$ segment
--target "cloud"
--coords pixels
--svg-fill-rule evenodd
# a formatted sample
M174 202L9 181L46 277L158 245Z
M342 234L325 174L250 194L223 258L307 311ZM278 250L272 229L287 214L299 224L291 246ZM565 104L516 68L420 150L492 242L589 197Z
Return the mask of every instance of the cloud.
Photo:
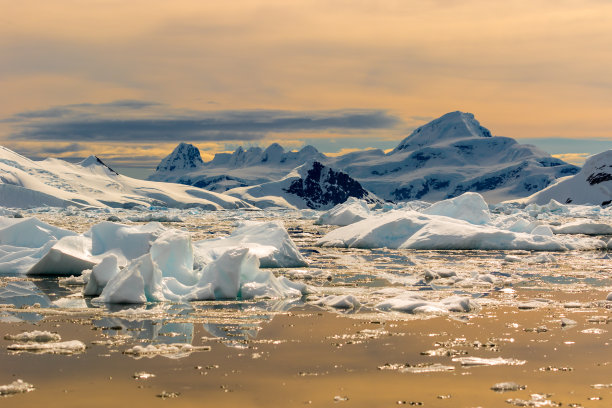
M88 103L58 106L43 110L20 112L5 120L14 127L8 138L13 140L66 141L127 141L131 142L164 141L250 141L263 139L268 133L327 132L368 132L374 130L391 129L402 123L400 119L384 110L364 109L354 109L314 111L255 110L198 111L174 109L155 102L131 100L125 100L101 104Z
M552 156L554 157L575 165L582 166L585 162L587 158L592 155L589 153L567 153L563 154L553 154Z

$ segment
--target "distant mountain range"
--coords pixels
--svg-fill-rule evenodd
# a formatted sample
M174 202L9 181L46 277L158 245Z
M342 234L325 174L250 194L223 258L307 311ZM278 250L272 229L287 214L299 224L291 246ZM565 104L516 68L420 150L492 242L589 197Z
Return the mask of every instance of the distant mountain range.
M476 120L472 114L457 111L449 113L418 128L389 153L376 149L355 152L336 157L325 156L312 146L307 146L296 152L286 150L276 143L265 149L254 147L244 150L241 146L232 153L219 153L209 162L202 161L198 149L191 145L182 143L167 157L163 159L150 179L191 185L219 192L224 192L241 197L246 190L234 189L261 185L280 180L305 163L315 161L337 172L342 172L359 183L363 188L383 199L394 201L421 200L436 201L457 196L467 191L480 192L490 203L525 197L545 188L560 178L578 173L580 168L555 158L531 145L522 145L507 137L494 136Z

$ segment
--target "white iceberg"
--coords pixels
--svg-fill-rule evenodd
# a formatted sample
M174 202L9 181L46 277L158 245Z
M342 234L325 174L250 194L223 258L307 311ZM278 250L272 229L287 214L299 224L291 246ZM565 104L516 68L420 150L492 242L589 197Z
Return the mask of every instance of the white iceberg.
M605 223L599 223L589 219L582 219L567 223L562 225L558 227L553 227L552 230L555 234L573 234L596 235L612 235L612 225Z
M457 197L437 202L422 211L422 213L432 215L440 215L462 220L466 221L472 224L481 225L491 223L491 216L488 205L484 199L480 194L473 192L467 192Z
M370 210L366 201L353 197L349 197L346 202L337 205L331 209L321 214L316 223L320 225L332 225L345 226L362 220L370 216Z
M555 237L514 232L491 226L475 225L465 221L438 215L428 215L409 210L397 210L386 213L372 216L364 220L332 231L317 241L317 245L325 247L378 248L440 250L469 250L473 249L490 250L521 250L556 251L602 249L606 247L605 243L599 239L567 237Z
M250 221L242 224L227 237L217 238L194 243L194 249L197 261L208 263L216 259L229 248L247 247L258 259L262 268L280 268L309 266L281 223L277 221L261 222Z
M117 255L111 254L103 258L100 263L94 266L84 289L83 294L87 296L96 296L100 295L103 289L114 276L119 273L118 260Z

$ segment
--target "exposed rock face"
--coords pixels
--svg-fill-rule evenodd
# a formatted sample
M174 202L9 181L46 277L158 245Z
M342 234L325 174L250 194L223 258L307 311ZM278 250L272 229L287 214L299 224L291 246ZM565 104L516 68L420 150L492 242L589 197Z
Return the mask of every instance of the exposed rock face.
M164 158L156 168L156 172L181 171L196 169L204 165L204 163L201 157L199 149L191 144L184 143L180 143L171 154Z
M293 194L305 200L308 207L315 209L336 205L345 202L349 197L362 198L368 201L375 201L369 192L364 189L358 182L345 173L329 168L314 160L311 167L307 171L305 177L294 180L285 191L286 193Z

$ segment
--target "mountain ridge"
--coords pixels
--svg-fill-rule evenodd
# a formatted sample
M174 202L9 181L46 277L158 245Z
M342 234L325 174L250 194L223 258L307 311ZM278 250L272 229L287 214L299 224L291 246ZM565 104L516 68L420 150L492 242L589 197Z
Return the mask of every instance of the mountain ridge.
M245 150L240 146L233 154L221 153L193 172L157 172L150 179L190 184L220 192L239 187L251 186L277 180L308 160L315 159L326 166L346 173L357 181L366 189L383 199L393 201L419 200L436 201L457 196L466 191L480 192L489 200L495 202L528 196L552 183L560 177L576 174L580 168L555 158L531 145L522 145L510 137L493 136L491 132L480 124L471 113L457 111L446 114L418 128L398 143L397 147L387 154L378 149L358 151L335 157L326 156L310 145L297 152L285 151L279 144L272 144L266 149L255 147ZM275 154L266 156L271 150Z

